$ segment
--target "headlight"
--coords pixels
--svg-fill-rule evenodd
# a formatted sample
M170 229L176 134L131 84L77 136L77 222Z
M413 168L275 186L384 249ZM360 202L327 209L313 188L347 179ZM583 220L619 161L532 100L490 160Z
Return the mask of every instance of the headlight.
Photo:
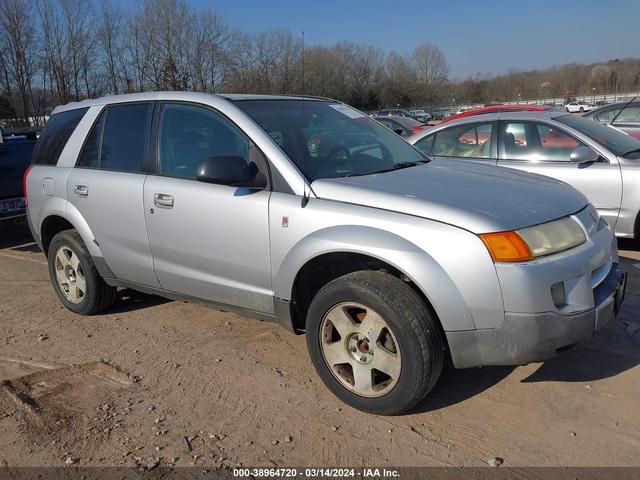
M584 232L577 222L570 217L566 217L561 219L546 223L514 231L483 234L479 235L495 262L510 262L527 261L539 257L566 250L584 243L586 239Z

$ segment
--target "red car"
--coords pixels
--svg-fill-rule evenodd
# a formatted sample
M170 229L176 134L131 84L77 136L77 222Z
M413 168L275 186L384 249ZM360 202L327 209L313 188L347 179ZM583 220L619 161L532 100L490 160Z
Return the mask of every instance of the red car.
M489 113L507 112L526 111L545 111L549 109L549 107L536 105L493 105L469 110L463 112L446 118L442 120L442 123L460 118Z

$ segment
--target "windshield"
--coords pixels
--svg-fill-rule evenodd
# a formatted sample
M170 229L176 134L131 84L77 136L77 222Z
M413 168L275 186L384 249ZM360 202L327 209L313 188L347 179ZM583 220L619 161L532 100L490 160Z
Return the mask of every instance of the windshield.
M640 141L614 128L603 125L593 120L570 114L566 114L554 119L577 130L605 147L618 156L623 156L629 153L640 150Z
M404 141L396 134L365 115L345 105L328 101L290 99L292 100L237 100L233 102L256 121L284 151L310 182L319 178L333 178L381 172L414 165L429 160L423 154Z

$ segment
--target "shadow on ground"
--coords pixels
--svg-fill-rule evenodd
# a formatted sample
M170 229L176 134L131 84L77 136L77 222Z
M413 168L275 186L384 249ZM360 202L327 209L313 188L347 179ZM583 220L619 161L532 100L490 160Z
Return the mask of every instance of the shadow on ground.
M114 305L104 313L108 314L123 313L129 312L164 304L173 300L171 300L158 296L140 292L126 288L118 291L118 297Z
M409 412L410 415L434 411L457 404L475 396L494 386L505 378L513 371L515 367L488 367L457 370L451 365L449 359L449 364L445 368L439 381L428 396Z
M639 252L640 250L640 241L635 239L618 239L618 249L621 250L626 250L630 251Z
M20 221L18 222L0 222L0 249L10 249L18 251L33 252L39 252L41 251L35 243L33 238L25 221Z

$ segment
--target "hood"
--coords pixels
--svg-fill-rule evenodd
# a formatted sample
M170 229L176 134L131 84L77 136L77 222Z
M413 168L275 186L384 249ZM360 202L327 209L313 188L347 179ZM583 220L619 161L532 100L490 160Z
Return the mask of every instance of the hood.
M341 178L316 180L312 184L313 191L320 198L362 205L409 214L457 226L478 234L519 229L557 219L579 211L588 204L588 200L579 192L565 183L548 177L501 167L497 167L448 158L434 160L430 163L379 174Z

